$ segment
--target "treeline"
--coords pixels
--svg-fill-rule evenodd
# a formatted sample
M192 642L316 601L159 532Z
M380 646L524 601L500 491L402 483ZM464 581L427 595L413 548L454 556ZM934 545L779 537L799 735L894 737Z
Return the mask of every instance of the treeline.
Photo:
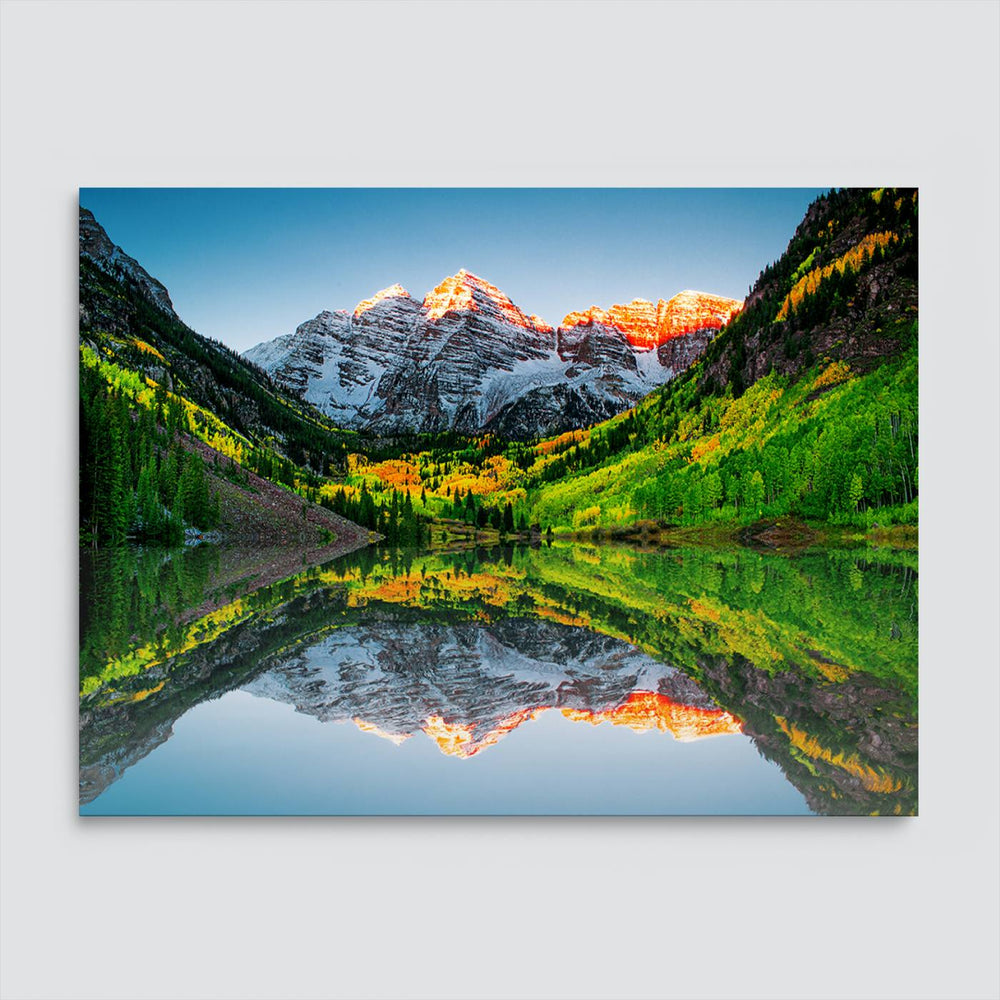
M357 524L382 535L387 543L402 545L419 545L427 538L427 531L425 525L415 512L410 494L392 489L386 501L381 495L377 500L364 483L357 494L341 488L319 496L318 503Z
M491 528L503 534L509 534L515 531L515 520L512 503L508 501L502 505L483 503L484 498L475 496L470 488L463 497L460 488L453 491L446 491L446 500L451 506L451 517L478 528ZM516 530L525 531L528 527L526 517L522 514L518 520Z
M538 440L509 441L491 434L471 437L450 433L436 437L431 447L415 455L422 481L432 490L437 490L445 477L466 465L480 469L491 457L503 455L512 465L522 470L527 469L536 458L534 447ZM443 441L454 439L455 447L448 447Z
M180 418L175 408L131 408L126 398L112 387L96 369L80 362L80 452L79 507L80 541L87 544L119 545L129 538L175 545L182 541L187 524L206 531L216 526L219 520L218 494L210 491L201 455L183 450L172 429Z

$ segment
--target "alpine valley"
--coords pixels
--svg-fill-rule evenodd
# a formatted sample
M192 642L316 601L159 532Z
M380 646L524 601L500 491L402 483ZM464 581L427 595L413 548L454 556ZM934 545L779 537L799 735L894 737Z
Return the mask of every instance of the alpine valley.
M549 325L484 278L463 268L417 298L395 283L348 308L324 312L241 353L186 324L180 278L168 289L81 205L79 224L80 545L81 551L80 810L89 813L915 813L917 808L918 192L890 187L795 193L785 250L761 266L743 301L703 291L625 285L653 298L585 306Z
M418 300L394 284L347 311L321 313L294 332L257 346L242 355L187 328L174 310L168 290L111 240L91 213L80 209L82 431L81 532L89 540L177 537L178 529L216 529L230 535L284 539L334 530L334 515L388 537L425 538L435 522L448 538L482 530L658 530L701 525L744 527L790 516L815 528L915 525L917 508L916 347L917 274L916 191L888 189L833 190L810 206L780 259L762 270L744 303L696 291L569 313L554 329L475 274L461 270ZM111 427L122 452L109 455L100 446ZM177 488L188 464L193 466L177 505ZM288 491L306 502L300 516Z

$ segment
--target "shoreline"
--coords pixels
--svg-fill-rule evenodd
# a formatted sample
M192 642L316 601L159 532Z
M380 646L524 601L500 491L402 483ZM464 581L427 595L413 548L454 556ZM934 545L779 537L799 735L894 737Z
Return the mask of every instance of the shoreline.
M469 526L457 527L455 522L430 522L431 548L440 551L506 544L544 544L548 539L598 544L607 542L624 543L651 550L681 546L712 547L739 547L794 555L818 547L881 547L912 551L918 551L918 527L914 525L895 525L882 528L864 529L855 526L808 522L792 517L759 520L750 524L718 522L687 526L665 525L647 522L583 529L553 528L552 533L533 531L509 533L504 539L496 529L473 529ZM434 543L435 532L443 532L446 536L443 542Z

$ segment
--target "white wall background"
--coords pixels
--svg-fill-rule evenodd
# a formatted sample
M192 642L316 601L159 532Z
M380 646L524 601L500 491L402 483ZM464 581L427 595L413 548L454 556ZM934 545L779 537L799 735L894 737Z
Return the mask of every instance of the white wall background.
M311 3L8 3L2 6L2 828L3 997L14 998L544 997L957 998L998 996L997 721L998 29L997 3L333 6ZM920 185L922 458L921 817L902 821L826 820L384 820L80 821L76 815L76 193L79 185Z

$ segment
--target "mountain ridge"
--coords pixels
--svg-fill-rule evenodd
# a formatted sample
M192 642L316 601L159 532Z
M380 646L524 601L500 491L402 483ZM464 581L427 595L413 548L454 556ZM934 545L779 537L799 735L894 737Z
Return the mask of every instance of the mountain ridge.
M586 310L567 314L560 325L563 328L597 323L615 327L623 332L635 347L656 347L670 339L700 330L720 329L742 309L742 301L709 293L687 289L676 294L668 300L661 299L655 304L646 299L636 298L627 304L614 304L607 311L595 305Z
M111 240L92 212L80 206L80 237L79 329L81 346L91 347L102 356L162 385L168 391L180 391L192 402L208 410L236 432L253 441L280 441L280 450L298 464L309 464L318 471L327 469L330 459L344 453L339 433L319 413L304 405L263 371L226 345L193 331L177 316L166 288Z
M469 433L492 431L522 439L574 429L617 415L691 365L725 323L743 307L738 300L687 290L657 304L638 299L627 305L569 314L558 328L524 311L489 281L463 268L445 279L418 301L399 283L386 287L350 310L325 311L299 325L293 333L257 344L242 355L346 428L380 433L457 431Z
M138 261L113 242L91 211L81 206L79 210L79 241L81 257L85 257L110 276L120 280L125 275L141 289L148 299L174 319L179 320L167 288L143 268Z

